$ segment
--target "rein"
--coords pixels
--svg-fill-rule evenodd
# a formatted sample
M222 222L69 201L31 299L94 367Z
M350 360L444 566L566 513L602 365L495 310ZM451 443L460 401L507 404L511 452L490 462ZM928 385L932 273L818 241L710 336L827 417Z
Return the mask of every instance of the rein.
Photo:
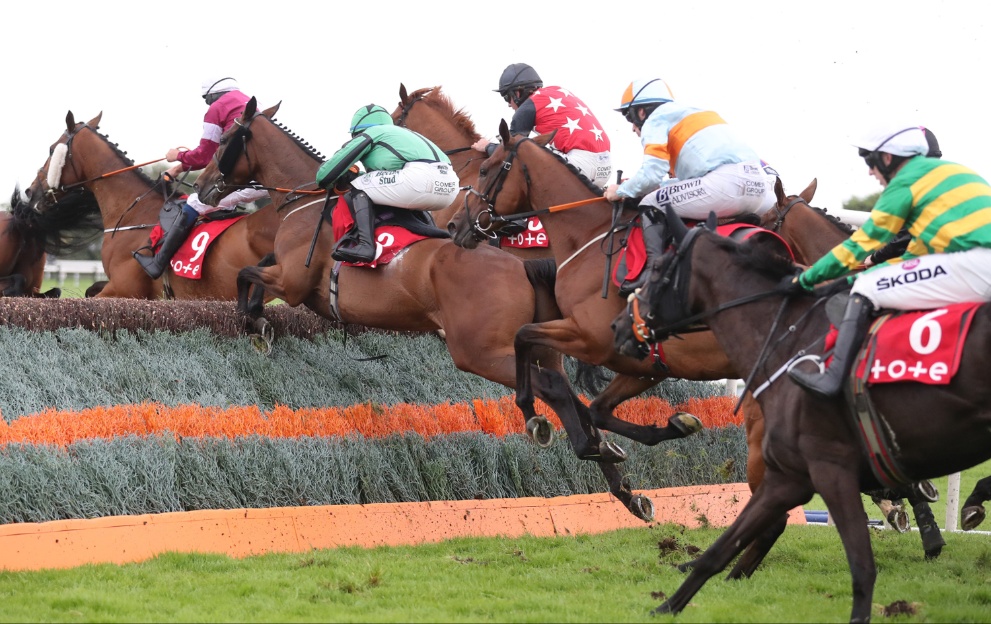
M165 157L158 159L130 166L106 173L100 175L90 179L66 185L59 186L59 190L64 191L87 184L92 182L110 177L118 174L123 173L165 160Z
M804 199L800 197L797 197L792 200L782 209L778 209L777 203L775 206L775 211L777 215L777 218L773 226L770 230L777 233L781 227L786 216L791 209L796 205L802 203L806 203Z

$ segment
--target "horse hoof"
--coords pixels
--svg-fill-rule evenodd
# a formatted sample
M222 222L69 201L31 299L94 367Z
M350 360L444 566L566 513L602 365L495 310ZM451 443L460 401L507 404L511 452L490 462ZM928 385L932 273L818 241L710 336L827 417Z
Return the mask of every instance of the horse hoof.
M965 507L962 512L962 517L961 528L965 531L969 531L974 529L982 523L986 515L985 509L982 505Z
M929 561L937 559L941 553L942 547L930 549L925 550L925 560Z
M704 426L700 419L690 413L684 412L678 412L669 418L668 425L673 426L683 435L680 437L687 437L702 430Z
M657 615L675 613L674 607L670 605L670 601L667 601L662 604L650 612L652 616L653 615Z
M890 511L887 517L887 521L891 527L900 533L904 533L910 530L911 526L907 512L901 508L895 508Z
M651 499L639 494L632 497L628 507L632 514L646 522L653 521L655 514L655 508Z
M936 503L939 499L939 492L931 481L927 480L923 480L914 484L913 486L922 499L930 503Z
M628 456L624 449L614 443L606 440L599 445L599 454L598 461L606 463L620 463L626 460Z
M542 448L547 448L553 443L553 426L545 417L537 416L528 420L526 424L527 433L536 444Z

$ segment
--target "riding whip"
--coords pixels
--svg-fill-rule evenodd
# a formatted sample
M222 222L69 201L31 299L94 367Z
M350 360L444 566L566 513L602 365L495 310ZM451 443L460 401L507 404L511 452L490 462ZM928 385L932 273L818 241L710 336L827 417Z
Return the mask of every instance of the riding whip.
M332 200L337 198L337 195L328 192L324 207L321 211L318 221L315 228L311 243L304 265L307 268L309 268L314 251L322 225L324 221Z
M613 247L615 227L619 217L622 206L622 200L613 202L612 218L610 225L606 267L603 279L602 296L603 299L607 298L613 251ZM620 184L622 180L622 170L617 170L617 184Z

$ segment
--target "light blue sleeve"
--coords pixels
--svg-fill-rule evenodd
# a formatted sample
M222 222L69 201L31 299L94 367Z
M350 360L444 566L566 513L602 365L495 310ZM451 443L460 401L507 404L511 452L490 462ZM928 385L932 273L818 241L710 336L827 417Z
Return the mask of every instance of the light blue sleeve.
M653 156L645 155L641 168L630 178L619 186L617 193L621 196L635 198L641 197L661 186L669 176L669 162Z

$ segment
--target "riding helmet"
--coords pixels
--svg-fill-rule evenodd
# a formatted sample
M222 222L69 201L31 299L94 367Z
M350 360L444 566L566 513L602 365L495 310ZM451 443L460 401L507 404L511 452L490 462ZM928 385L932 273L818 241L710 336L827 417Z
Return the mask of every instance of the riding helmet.
M506 67L501 76L499 82L499 88L495 90L504 96L511 90L528 87L539 88L543 86L543 82L538 74L530 65L523 63L515 63Z
M352 135L365 129L370 127L382 125L393 125L393 121L391 115L381 106L374 104L371 104L360 107L353 115L349 131Z

